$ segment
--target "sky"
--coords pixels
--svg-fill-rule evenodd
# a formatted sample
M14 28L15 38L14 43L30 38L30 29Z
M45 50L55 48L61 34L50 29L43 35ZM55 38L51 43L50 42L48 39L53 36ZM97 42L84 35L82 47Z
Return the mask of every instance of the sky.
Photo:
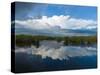
M69 5L51 4L35 3L26 3L19 2L15 3L15 27L17 31L18 29L20 33L20 28L23 28L27 30L29 29L30 30L40 30L44 32L49 32L46 34L55 34L66 35L68 33L73 33L71 34L76 33L81 34L83 33L87 35L88 34L93 33L93 34L95 33L96 35L97 23L97 9L96 7L84 6ZM87 33L83 31L86 30L87 32ZM66 30L66 31L63 30L67 29ZM82 33L80 33L81 31ZM75 31L72 31L73 30ZM76 31L77 30L79 31Z

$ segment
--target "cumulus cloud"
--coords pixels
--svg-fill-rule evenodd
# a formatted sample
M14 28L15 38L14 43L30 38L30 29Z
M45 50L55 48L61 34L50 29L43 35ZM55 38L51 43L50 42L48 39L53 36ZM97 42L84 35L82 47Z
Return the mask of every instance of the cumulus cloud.
M33 46L30 48L18 48L14 51L19 52L23 52L32 53L34 55L39 55L44 59L47 57L49 57L53 59L54 60L58 59L61 60L65 60L63 59L67 60L71 57L76 57L89 56L96 55L97 51L98 50L94 47L81 47L77 46L79 47L73 46L62 46L59 48L51 48L41 45L43 46L41 46L38 48L37 48L34 46Z
M69 15L63 16L65 15L61 15L59 16L55 15L50 17L45 16L41 16L43 17L39 19L36 19L32 18L34 19L20 20L15 20L15 25L19 25L25 27L25 28L36 29L50 29L54 27L58 27L62 29L88 29L97 28L97 22L93 20L89 20L83 19L74 18Z

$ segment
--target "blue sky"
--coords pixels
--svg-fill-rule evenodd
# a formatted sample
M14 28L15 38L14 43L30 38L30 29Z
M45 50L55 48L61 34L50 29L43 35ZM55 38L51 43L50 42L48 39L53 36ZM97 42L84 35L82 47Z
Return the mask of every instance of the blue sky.
M84 6L69 5L65 5L51 4L45 4L31 3L21 3L23 2L19 3L20 2L16 3L16 18L21 19L24 17L27 18L29 18L29 16L33 16L34 17L38 16L39 17L44 15L45 16L61 15L70 15L76 18L90 19L97 20L97 14L96 16L97 10L97 8L96 7Z
M15 24L16 22L15 26L17 30L19 30L18 32L22 30L23 27L24 31L26 30L30 30L29 31L26 32L30 32L31 29L32 30L35 32L35 29L37 33L38 31L40 35L41 34L46 34L63 35L69 35L69 34L73 35L74 33L78 35L83 35L96 34L97 26L97 7L83 6L69 5L53 4L34 3L29 3L17 2L15 5ZM21 30L19 29L17 28L21 28ZM40 30L42 32L39 32Z

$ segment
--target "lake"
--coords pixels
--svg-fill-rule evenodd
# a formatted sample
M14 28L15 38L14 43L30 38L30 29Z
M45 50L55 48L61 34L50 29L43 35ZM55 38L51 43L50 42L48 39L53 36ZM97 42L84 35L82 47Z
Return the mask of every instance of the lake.
M55 41L49 41L43 40L45 41L41 41L39 47L37 48L36 46L32 45L29 47L16 47L15 52L15 58L16 62L15 66L16 72L32 72L47 71L64 70L82 69L96 68L97 66L97 49L96 44L89 46L73 46L71 45L67 46L63 45L63 41L59 42Z

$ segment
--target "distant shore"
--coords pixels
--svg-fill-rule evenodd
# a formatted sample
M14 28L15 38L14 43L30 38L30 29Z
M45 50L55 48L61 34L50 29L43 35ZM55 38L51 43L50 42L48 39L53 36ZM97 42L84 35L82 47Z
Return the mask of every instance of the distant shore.
M41 40L42 41L46 40L49 41L54 41L52 40L59 42L63 42L64 45L68 46L69 45L73 45L78 46L76 45L80 46L79 45L81 46L82 44L84 46L85 45L89 46L90 45L96 44L97 42L97 36L77 36L67 37L69 36L63 37L59 37L61 36L57 37L45 36L40 36L26 35L15 35L16 46L17 46L21 47L34 45L38 47Z

